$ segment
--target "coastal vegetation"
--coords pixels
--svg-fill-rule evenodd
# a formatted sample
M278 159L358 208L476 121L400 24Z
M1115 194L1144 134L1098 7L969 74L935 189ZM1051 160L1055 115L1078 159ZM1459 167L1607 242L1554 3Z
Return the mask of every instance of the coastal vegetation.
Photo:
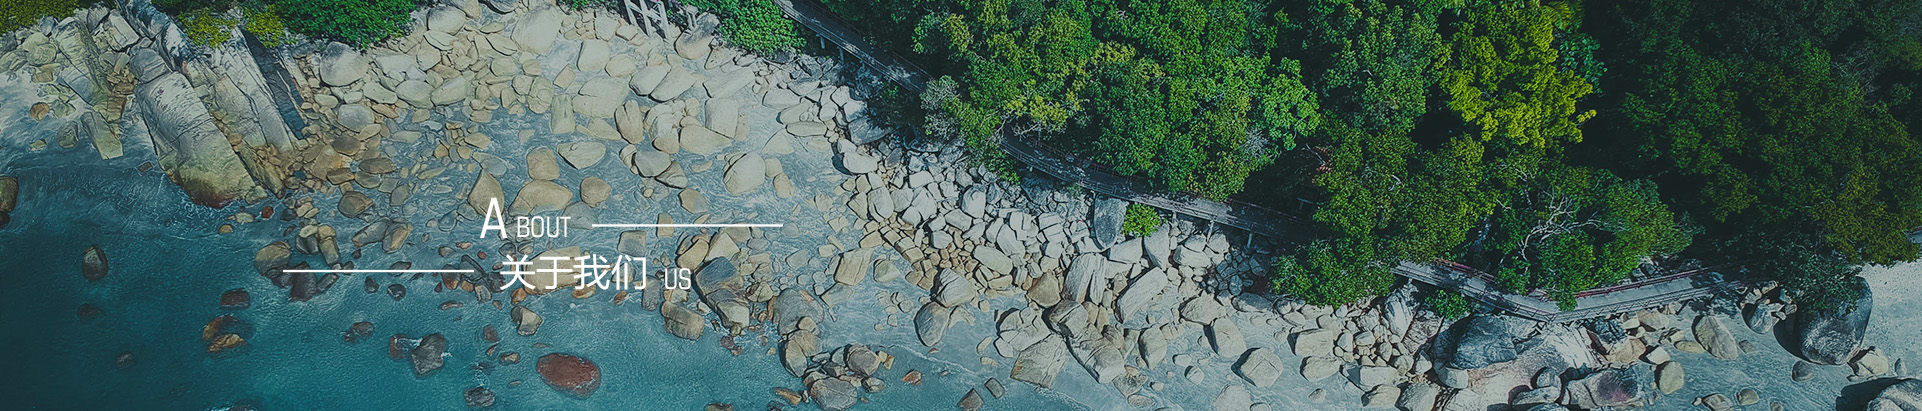
M863 28L876 44L912 59L936 75L917 103L900 108L927 135L962 142L982 166L1013 179L1019 168L994 142L1003 137L1035 139L1172 192L1290 207L1303 203L1320 233L1273 263L1273 290L1324 305L1384 294L1393 283L1393 266L1447 258L1490 273L1509 292L1541 291L1568 308L1577 292L1620 282L1666 261L1737 267L1729 272L1753 280L1780 282L1814 302L1847 300L1855 267L1915 260L1919 252L1907 232L1922 225L1922 152L1914 132L1922 107L1914 96L1922 78L1922 1L1636 0L1622 2L1451 0L989 0L825 0L828 9ZM195 43L217 43L237 24L277 42L282 31L363 47L403 31L417 0L155 0L156 7L180 17ZM721 31L733 44L761 52L801 46L800 28L768 0L696 0L689 4L721 16ZM1129 210L1135 234L1153 212ZM29 5L11 16L54 15ZM606 1L570 0L574 7L605 6Z
M1388 291L1396 264L1448 258L1489 272L1510 292L1540 290L1569 308L1577 292L1622 281L1652 264L1683 260L1734 267L1727 273L1785 285L1814 302L1849 299L1852 267L1915 260L1918 251L1906 232L1922 225L1922 155L1914 133L1922 108L1913 95L1922 81L1922 3L1914 0L1796 1L1635 0L1620 2L1449 0L1139 0L826 0L827 7L863 28L872 41L916 61L937 77L923 98L923 133L965 142L983 165L1005 175L1016 169L992 141L1007 136L1038 140L1174 192L1279 205L1314 204L1306 213L1324 232L1274 263L1274 290L1321 304L1341 304Z

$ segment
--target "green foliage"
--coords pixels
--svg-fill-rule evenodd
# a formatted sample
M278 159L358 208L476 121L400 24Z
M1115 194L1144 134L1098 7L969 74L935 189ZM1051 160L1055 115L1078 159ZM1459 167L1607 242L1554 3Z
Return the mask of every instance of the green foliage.
M1545 292L1567 308L1580 291L1621 282L1645 262L1671 256L1753 264L1749 275L1782 283L1815 299L1843 296L1850 265L1914 260L1921 253L1903 231L1922 225L1922 145L1914 135L1922 103L1922 0L1667 0L1504 2L1480 0L986 0L825 0L829 8L868 32L873 40L936 72L916 115L928 135L960 141L979 163L1011 177L1016 163L998 149L1002 136L1035 137L1113 170L1171 190L1294 206L1302 198L1322 232L1276 263L1273 288L1320 304L1345 303L1388 290L1391 266L1448 257L1494 273L1502 289ZM1253 175L1265 190L1244 190Z
M1424 302L1441 317L1450 320L1465 317L1474 308L1471 302L1458 292L1442 289L1435 292L1424 298Z
M922 65L954 80L954 88L939 92L950 97L925 123L931 134L956 136L989 165L1006 163L995 142L1004 136L1039 137L1054 146L1074 151L1125 175L1142 177L1163 187L1219 199L1241 192L1247 176L1271 164L1278 151L1294 149L1299 139L1314 135L1324 114L1299 61L1270 54L1280 34L1271 25L1286 15L1266 11L1256 2L1240 0L1149 1L1145 0L994 0L982 2L953 0L893 0L877 2L828 1L829 8L871 30L873 40L924 61Z
M159 10L175 16L180 16L192 12L201 10L216 12L224 11L230 8L235 4L235 0L151 0L152 5Z
M1137 203L1132 203L1128 205L1123 224L1124 233L1138 237L1145 237L1157 231L1164 221L1155 208Z
M232 38L230 29L239 22L223 13L217 13L209 9L199 9L180 15L177 20L191 43L212 47L224 43Z
M1645 180L1623 181L1607 171L1576 167L1553 167L1528 183L1527 189L1515 193L1493 216L1483 248L1469 256L1476 261L1494 262L1502 266L1496 273L1499 285L1511 292L1524 293L1536 287L1548 292L1564 309L1573 308L1574 293L1620 282L1641 264L1642 257L1668 255L1680 252L1690 244L1695 231L1686 220L1677 217L1659 200L1654 184Z
M1283 48L1286 52L1315 57L1308 61L1309 77L1320 80L1314 85L1324 107L1351 126L1367 132L1405 133L1413 129L1417 120L1428 111L1430 88L1436 81L1436 68L1445 59L1448 48L1439 34L1435 14L1443 5L1412 7L1388 1L1312 1L1304 14L1295 36L1304 39L1299 50Z
M1352 303L1360 299L1381 295L1392 287L1395 278L1390 271L1390 266L1374 256L1372 247L1352 243L1351 240L1318 240L1306 245L1293 256L1284 256L1277 259L1271 285L1274 292L1296 296L1309 304L1324 305L1335 305Z
M779 7L770 0L690 0L686 3L722 17L721 33L732 43L756 52L769 52L785 48L799 47L805 43L797 24L783 15ZM605 2L610 0L569 0L579 2Z
M284 22L276 11L276 6L266 5L261 7L249 7L243 8L244 17L246 22L243 29L252 34L261 41L264 46L271 48L281 47L286 38L287 30Z
M596 7L604 6L615 3L613 0L562 0L561 3L576 10L581 10Z
M1632 70L1611 71L1621 91L1620 112L1607 126L1621 131L1617 150L1632 173L1665 176L1665 194L1703 223L1709 247L1700 250L1705 258L1740 261L1780 269L1750 271L1804 292L1828 296L1849 264L1888 264L1916 259L1919 250L1904 231L1922 225L1922 151L1915 136L1917 112L1909 94L1922 80L1903 45L1922 34L1922 3L1914 0L1850 0L1827 2L1748 0L1730 3L1683 0L1637 0L1612 5L1610 22L1624 31L1619 59L1638 63Z
M1582 134L1577 125L1595 115L1593 110L1577 111L1576 100L1592 92L1593 86L1576 73L1559 67L1554 32L1570 18L1565 7L1531 6L1514 3L1500 3L1475 10L1459 23L1452 40L1454 54L1440 74L1442 88L1448 97L1448 107L1459 115L1473 134L1485 141L1500 139L1526 147L1541 148L1554 144L1582 142Z
M84 6L83 2L79 0L0 0L0 33L9 32L32 25L44 17L63 18L72 14L74 10Z
M335 40L357 47L363 47L395 35L404 34L410 21L410 14L418 5L415 0L272 0L288 29L311 37Z

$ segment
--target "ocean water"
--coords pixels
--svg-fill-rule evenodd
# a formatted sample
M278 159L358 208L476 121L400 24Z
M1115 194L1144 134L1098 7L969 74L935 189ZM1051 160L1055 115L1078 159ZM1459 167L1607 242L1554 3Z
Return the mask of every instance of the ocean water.
M505 311L474 302L471 293L433 293L436 278L369 274L346 275L329 291L307 302L293 302L251 267L254 252L271 241L293 240L286 230L297 225L277 219L235 225L232 234L215 233L235 212L257 213L264 204L288 210L278 199L213 209L193 204L160 170L138 171L140 164L155 160L151 144L137 136L126 137L126 156L102 161L85 140L71 150L51 145L67 119L27 120L28 98L0 98L0 174L20 179L19 205L0 234L0 277L13 284L0 290L0 315L8 331L0 335L0 386L9 409L220 409L240 401L266 409L465 409L461 392L478 385L496 393L496 409L698 409L712 402L732 403L740 409L765 409L774 387L803 388L752 335L742 338L743 355L732 355L718 344L722 333L710 327L699 342L677 338L664 331L661 316L636 304L613 305L610 291L579 301L559 292L527 301L545 320L537 336L519 337ZM997 372L1009 388L1008 398L989 401L993 409L1089 409L1058 390L1041 391L1005 378L1011 359L992 369L973 364L974 356L928 354L908 326L873 331L874 323L887 321L877 307L840 307L825 321L824 348L860 342L896 355L895 365L878 373L890 386L856 409L924 409L933 404L951 404ZM407 219L434 240L389 255L371 246L357 262L359 268L384 268L393 261L410 261L423 270L458 260L436 255L436 246L474 238L481 222L449 218L451 209L467 207L463 192L475 174L456 170L421 184L407 206L393 208L375 191L375 215ZM717 219L777 215L792 228L774 235L769 248L777 260L797 250L813 250L833 234L852 245L861 233L833 233L816 216L802 221L790 216L805 196L776 200L769 190L737 199L719 196L721 163L710 171L688 174L707 193ZM617 195L600 214L600 222L652 222L656 213L672 213L682 223L693 220L671 196L651 201L640 196L641 181L615 161L612 147L606 160L584 172L564 165L561 181L572 189L589 173L614 183ZM546 136L544 121L499 119L482 128L498 143L486 151L506 159L513 169L501 177L509 195L527 181L523 159L527 148L586 138ZM600 389L580 400L546 387L533 368L539 355L562 351L595 361L603 374ZM443 333L449 341L445 367L425 378L414 376L408 362L387 358L387 336ZM226 313L252 324L253 333L239 353L210 357L199 335L203 324ZM828 154L796 144L798 153L784 157L787 172L805 189L825 189L837 183ZM337 227L343 255L352 251L347 238L363 224L334 212L337 195L314 195L322 223ZM591 252L612 253L619 230L574 230L569 238L537 246L580 246ZM476 370L476 363L492 363L480 330L491 323L501 334L499 352L520 352L521 363ZM108 277L93 283L80 276L81 254L91 244L104 250L112 267ZM409 288L402 302L361 290L364 275ZM776 276L826 278L824 257L781 269ZM235 287L250 291L252 307L231 312L218 307L221 293ZM356 320L375 324L374 336L356 343L343 342L342 333ZM927 292L901 282L886 285L868 281L857 296L893 289L919 297ZM0 95L32 95L22 77L0 75ZM433 146L425 140L411 145L389 141L388 153L399 159ZM677 238L649 238L649 250L670 259ZM544 133L524 144L515 140L515 129L537 126ZM910 369L927 375L919 387L897 381ZM84 321L76 314L83 303L97 306L103 315ZM455 186L456 192L431 194L426 185ZM1063 372L1063 390L1073 389L1074 368ZM322 266L319 257L295 254L294 259ZM120 353L133 353L131 365L114 364ZM986 336L993 325L982 315L978 333ZM442 301L461 301L464 307L440 311ZM444 230L429 230L423 223L442 218ZM32 152L28 144L42 138L51 146ZM485 241L467 252L498 249Z

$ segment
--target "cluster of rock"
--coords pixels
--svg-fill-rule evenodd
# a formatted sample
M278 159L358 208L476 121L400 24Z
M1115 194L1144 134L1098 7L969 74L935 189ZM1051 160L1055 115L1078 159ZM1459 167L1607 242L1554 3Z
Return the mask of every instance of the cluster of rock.
M34 101L29 114L34 121L57 119L69 122L57 132L56 143L60 148L75 148L82 139L87 139L104 159L122 156L121 134L127 124L121 122L136 82L135 73L128 68L138 50L152 46L164 33L148 25L153 22L127 17L120 12L104 8L89 8L77 11L74 16L54 22L44 21L10 33L0 34L0 72L17 73L24 69L31 73L31 81L38 85L39 101ZM46 148L45 139L33 142L31 147L36 150Z
M254 201L282 191L299 165L286 154L303 147L268 95L267 83L251 53L237 40L210 49L186 44L173 20L149 8L84 9L56 24L43 24L0 37L0 69L9 72L28 66L35 69L41 99L35 111L69 123L58 136L59 147L74 148L79 140L89 140L103 159L122 156L121 136L127 133L150 133L160 167L198 203L217 207L233 200Z

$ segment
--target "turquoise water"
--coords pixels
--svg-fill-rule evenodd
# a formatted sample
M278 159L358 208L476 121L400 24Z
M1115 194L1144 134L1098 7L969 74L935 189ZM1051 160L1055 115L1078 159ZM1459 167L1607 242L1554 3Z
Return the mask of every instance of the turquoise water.
M765 409L774 387L803 388L756 339L742 338L743 354L735 357L719 346L720 333L711 327L699 342L667 335L660 316L635 304L609 304L610 292L580 301L558 294L530 299L528 305L547 319L535 337L517 336L505 311L475 303L470 293L434 293L435 279L374 274L381 284L404 283L409 293L402 301L362 291L362 273L342 278L332 289L308 302L293 302L251 267L254 252L271 241L292 240L285 232L296 223L274 220L235 225L232 234L215 233L235 212L257 213L264 204L287 210L278 200L212 209L192 204L159 170L137 171L153 157L150 144L130 137L124 157L102 161L84 142L76 149L27 150L28 141L52 137L57 121L42 123L6 120L0 146L0 173L21 180L20 205L0 235L0 268L10 285L0 292L0 314L9 331L0 337L0 362L8 365L4 385L12 409L220 409L241 400L265 409L465 409L461 392L476 385L495 391L497 409L697 409L711 402L729 402L741 409ZM1043 391L1005 379L1012 359L993 367L979 366L969 347L992 331L984 315L974 330L950 332L955 349L931 355L915 341L911 327L872 328L886 319L877 307L838 308L822 346L866 342L898 356L894 368L879 373L889 387L855 409L919 409L950 406L988 377L999 375L1008 386L1009 398L989 401L991 409L1086 409L1058 391ZM478 221L453 222L454 232L428 229L422 224L455 204L466 207L457 193L417 194L411 202L442 210L408 218L435 242L412 245L391 256L371 247L357 263L362 268L383 268L392 261L410 260L420 269L457 261L434 254L436 244L471 239ZM548 388L533 371L537 357L548 352L567 352L596 361L602 372L602 386L589 398L580 400ZM406 362L387 358L386 337L402 332L416 338L437 331L449 339L445 368L425 378L416 378ZM202 326L220 314L231 314L253 325L254 331L241 353L210 358L199 335ZM470 366L489 361L480 329L491 324L501 332L500 352L519 351L522 362L478 371ZM334 212L337 195L315 197L323 221L339 229L343 255L352 251L347 237L361 225ZM105 251L113 268L107 278L91 283L80 275L81 253L91 244ZM603 212L602 222L617 222L679 207L671 198L656 205L623 188L637 214ZM617 232L576 233L559 246L578 245L593 252L612 252ZM235 287L250 291L253 306L233 312L219 308L220 293ZM1063 387L1104 390L1071 364L1062 374ZM343 343L342 334L356 320L375 324L373 336L358 343ZM856 296L891 288L914 297L926 292L900 282L884 285L868 282ZM820 235L808 241L777 240L775 256L818 246ZM595 174L621 185L632 174L605 160ZM825 258L780 274L822 276ZM509 138L496 137L498 156L526 149ZM98 306L103 315L83 322L76 313L82 303ZM920 387L898 382L910 368L928 376ZM790 159L789 173L832 171ZM523 170L503 177L509 193L526 180ZM718 170L694 175L698 184L718 184ZM0 118L13 118L20 103L0 103ZM672 250L670 239L649 239L650 250ZM125 351L135 356L130 366L116 366L115 358ZM319 257L295 254L294 261L321 265ZM465 306L443 311L437 306L449 299ZM568 181L578 181L580 172L564 166ZM471 172L446 179L471 182ZM1111 391L1098 401L1120 401ZM376 210L388 208L378 194ZM416 209L383 210L403 215Z

